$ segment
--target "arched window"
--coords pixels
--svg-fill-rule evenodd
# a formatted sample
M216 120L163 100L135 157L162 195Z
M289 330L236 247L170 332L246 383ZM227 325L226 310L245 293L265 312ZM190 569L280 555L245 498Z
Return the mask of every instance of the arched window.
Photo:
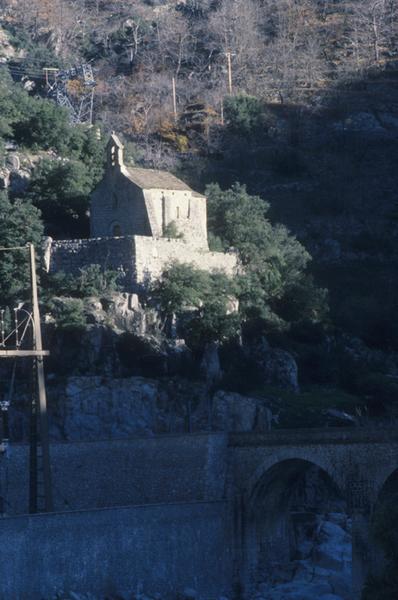
M118 224L114 224L112 229L112 233L113 237L119 237L122 235L121 226Z

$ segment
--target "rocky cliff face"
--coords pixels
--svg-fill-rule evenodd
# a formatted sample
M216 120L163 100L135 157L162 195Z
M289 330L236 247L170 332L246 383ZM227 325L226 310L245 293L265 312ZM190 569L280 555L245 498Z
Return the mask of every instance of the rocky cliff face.
M68 441L79 440L122 438L138 435L149 435L165 433L209 431L208 430L232 432L268 431L276 421L268 401L221 390L211 393L204 382L194 382L180 378L166 378L151 379L141 377L119 378L108 378L104 376L72 376L59 381L50 381L47 388L50 420L50 432L52 439ZM28 398L24 395L18 395L11 408L11 428L13 441L27 440L29 435Z

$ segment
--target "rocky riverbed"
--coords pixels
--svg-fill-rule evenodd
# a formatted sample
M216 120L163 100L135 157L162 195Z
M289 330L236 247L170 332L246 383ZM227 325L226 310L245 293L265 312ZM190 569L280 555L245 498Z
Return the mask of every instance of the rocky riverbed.
M351 532L351 521L345 513L332 513L315 515L309 514L301 514L293 515L295 523L294 529L297 537L296 559L284 564L274 564L270 574L258 585L256 592L253 596L253 600L350 600L351 596L352 553Z
M351 520L345 513L335 512L323 514L300 513L293 516L297 544L296 549L297 557L289 563L272 565L268 575L257 586L251 600L351 600L352 553L351 534ZM105 600L90 594L71 592L57 596L55 600ZM178 596L180 600L200 600L194 589L181 592ZM133 593L129 598L136 600L161 600L143 593ZM106 600L128 600L119 596L108 596ZM228 600L222 597L218 600Z

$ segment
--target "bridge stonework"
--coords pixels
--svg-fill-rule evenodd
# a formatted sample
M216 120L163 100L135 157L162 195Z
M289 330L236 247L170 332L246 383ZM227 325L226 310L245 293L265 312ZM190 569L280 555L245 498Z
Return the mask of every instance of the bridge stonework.
M321 479L323 493L321 505L310 505L322 513L334 512L332 500L329 508L327 497L338 498L339 506L352 517L353 563L353 600L359 600L364 579L379 561L370 534L371 518L382 492L398 487L398 431L391 429L271 430L266 433L225 433L177 434L114 440L67 442L52 443L52 466L56 514L26 516L28 481L28 446L15 444L0 461L0 495L4 495L7 517L0 520L0 559L0 580L6 581L15 599L52 597L55 582L64 589L73 589L105 595L112 589L120 589L121 581L130 591L142 583L169 600L181 589L191 583L202 597L250 598L259 572L291 559L292 543L289 516L298 507L294 493L298 481L308 482L315 471ZM87 548L97 556L95 576L77 580L76 564L87 564ZM114 530L129 532L117 542L118 535L112 533L115 543L104 552L105 537ZM46 569L41 572L34 560L43 554L41 543L45 546ZM133 553L137 562L135 569L128 569L129 553ZM211 578L207 577L210 564L218 565ZM126 560L119 560L122 545L126 550ZM168 552L170 560L162 564L162 552ZM158 541L156 527L160 528L161 546ZM43 531L41 542L37 536L37 529ZM196 580L190 564L199 572ZM21 578L21 564L26 576ZM153 555L158 546L163 550Z
M382 490L389 477L398 469L398 431L391 429L331 429L317 430L304 430L275 431L265 434L245 433L229 434L229 457L230 479L233 483L235 538L235 582L245 596L249 594L255 568L256 557L253 523L256 519L263 519L266 512L271 511L273 525L269 527L268 538L271 556L278 552L288 551L288 533L284 531L285 517L283 505L272 507L269 498L261 507L262 514L256 515L259 497L274 478L283 482L286 473L285 488L289 483L289 473L298 472L308 466L316 466L324 473L346 504L347 511L352 519L353 553L353 599L359 598L364 581L373 564L377 562L373 543L370 538L370 521Z

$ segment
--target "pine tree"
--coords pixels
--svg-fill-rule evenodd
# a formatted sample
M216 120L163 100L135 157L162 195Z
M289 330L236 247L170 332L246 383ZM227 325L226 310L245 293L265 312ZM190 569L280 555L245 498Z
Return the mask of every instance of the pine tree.
M12 202L3 191L0 195L0 248L22 247L29 243L39 246L43 231L43 227L40 216L40 211L27 202L19 200ZM0 251L0 306L9 305L13 306L18 300L28 300L29 278L29 258L27 249L6 252Z

